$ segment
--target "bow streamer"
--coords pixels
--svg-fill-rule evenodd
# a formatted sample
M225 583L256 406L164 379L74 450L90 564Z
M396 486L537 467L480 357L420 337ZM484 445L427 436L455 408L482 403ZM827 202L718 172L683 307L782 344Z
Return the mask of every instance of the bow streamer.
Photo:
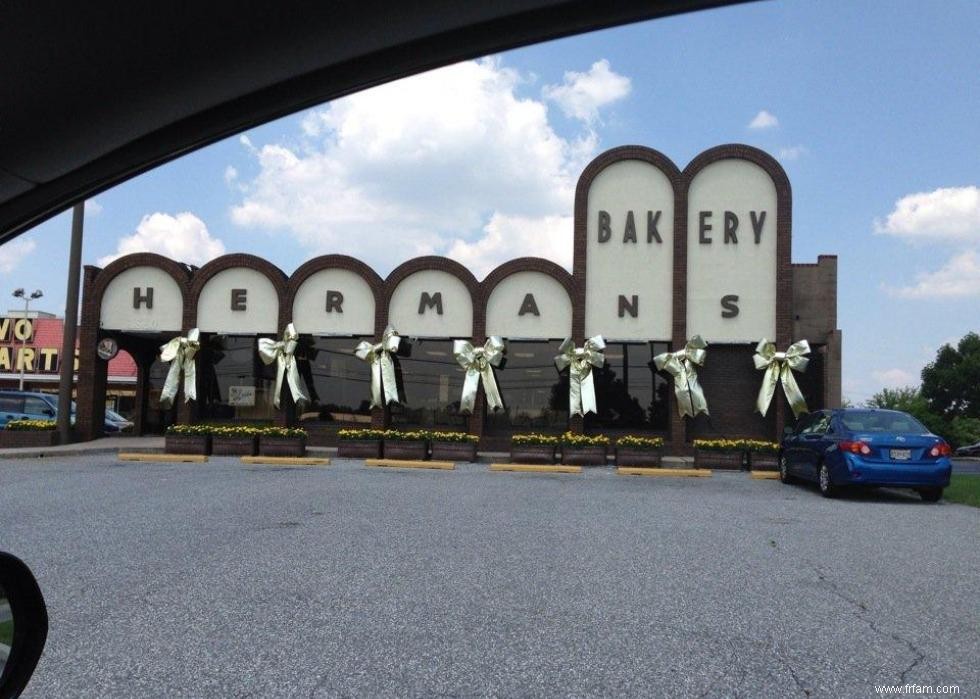
M258 338L258 350L260 358L264 364L269 365L276 361L277 369L274 398L273 402L275 407L279 409L283 380L285 375L294 402L309 401L305 385L300 375L295 361L294 354L298 345L299 335L293 324L289 323L284 330L281 342L266 338Z
M194 359L200 348L200 333L198 328L192 328L185 337L176 337L160 347L160 360L171 363L160 398L160 406L170 408L177 393L182 372L184 377L184 390L185 402L196 399L196 372Z
M686 415L695 418L699 413L709 414L706 399L699 383L696 367L703 366L706 356L707 343L699 335L695 335L686 344L683 350L660 354L654 357L655 367L661 371L666 371L673 376L678 410L682 417Z
M785 394L796 417L808 411L805 400L793 375L793 371L804 372L810 360L805 355L810 354L810 346L805 339L791 345L786 352L777 352L773 343L764 338L757 345L753 359L756 369L765 371L757 402L756 410L765 417L778 384L782 383Z
M571 415L584 415L590 412L597 413L594 379L592 372L592 367L601 368L605 361L602 351L606 345L601 335L587 339L583 347L576 348L571 338L565 339L559 347L559 353L554 360L559 372L569 366L569 409Z
M493 367L498 366L502 360L505 347L504 341L499 336L491 336L482 347L474 347L471 342L464 340L454 340L453 354L459 364L466 371L459 412L473 412L479 384L482 378L488 405L493 412L503 408L503 402L495 378Z
M395 369L392 354L398 351L401 338L392 326L388 326L384 331L381 342L375 344L365 341L360 342L354 351L356 357L371 364L371 408L382 408L385 403L400 402L397 387Z

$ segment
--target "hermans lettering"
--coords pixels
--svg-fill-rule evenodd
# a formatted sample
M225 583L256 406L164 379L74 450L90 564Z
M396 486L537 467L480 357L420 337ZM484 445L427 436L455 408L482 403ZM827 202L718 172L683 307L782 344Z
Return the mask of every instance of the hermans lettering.
M230 307L232 311L247 311L247 289L231 289L231 303Z
M541 316L535 299L532 293L527 293L525 296L518 313L519 317L530 313L535 316Z
M153 302L154 290L151 286L146 288L144 293L140 287L134 287L133 292L133 308L138 310L141 306L145 306L149 310L153 310Z
M344 296L340 291L332 290L328 290L326 293L326 313L333 313L331 312L343 313L342 305L344 300Z
M430 295L428 292L422 292L421 295L418 310L418 315L423 315L428 308L435 308L437 315L443 315L444 310L442 296L441 292L436 292Z
M723 311L722 309L721 317L727 319L737 317L739 314L739 309L738 305L739 299L739 295L723 295L720 301Z

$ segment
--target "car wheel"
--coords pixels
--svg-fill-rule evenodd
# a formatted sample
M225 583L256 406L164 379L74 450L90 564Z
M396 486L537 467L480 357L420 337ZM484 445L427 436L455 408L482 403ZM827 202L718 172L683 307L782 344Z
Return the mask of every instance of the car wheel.
M818 484L820 492L825 498L831 498L835 496L837 491L831 480L830 471L825 463L820 465L818 480Z
M792 484L796 482L796 478L791 475L788 470L788 464L785 455L780 455L779 460L779 478L782 483L787 484Z
M922 488L918 489L918 492L923 501L932 503L937 502L941 499L943 492L943 488L936 487L938 488Z

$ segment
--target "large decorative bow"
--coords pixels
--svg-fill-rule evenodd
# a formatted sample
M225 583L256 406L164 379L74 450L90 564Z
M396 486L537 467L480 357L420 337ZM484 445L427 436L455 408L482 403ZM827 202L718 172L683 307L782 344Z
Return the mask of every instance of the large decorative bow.
M392 326L388 326L384 332L380 343L375 344L365 341L360 342L354 350L356 357L371 364L371 408L382 408L385 403L400 402L398 395L395 368L391 355L398 351L401 338Z
M192 328L185 337L176 337L160 347L160 360L171 363L160 398L160 405L165 408L170 408L177 393L182 371L184 378L184 392L185 402L196 399L196 383L195 356L200 349L200 333L198 328Z
M294 357L295 351L298 345L299 335L293 324L289 323L285 329L281 341L264 338L258 338L258 350L260 358L264 364L269 365L276 361L277 369L274 398L273 403L276 408L280 408L280 399L283 380L285 374L294 402L309 401L304 382L300 376Z
M653 358L657 370L666 371L673 376L675 394L680 415L694 417L701 413L709 414L705 396L699 383L696 367L703 365L706 358L707 343L697 334L690 339L682 350L660 354Z
M804 355L810 354L810 346L805 339L791 345L786 352L777 352L773 343L764 338L758 343L753 359L756 369L765 371L761 388L757 400L757 411L765 416L778 384L782 383L784 392L796 417L808 411L805 400L793 375L793 371L804 372L810 360Z
M597 407L592 367L601 368L605 361L602 351L606 346L601 334L587 339L583 347L576 348L571 338L565 339L559 347L559 353L554 360L559 372L569 366L569 409L571 415L583 415L590 412L597 413Z
M467 340L454 340L453 355L466 372L462 392L460 412L473 412L479 384L482 377L486 398L492 412L503 408L503 404L495 378L493 367L498 366L502 360L505 347L504 341L499 336L490 336L483 347L475 347Z

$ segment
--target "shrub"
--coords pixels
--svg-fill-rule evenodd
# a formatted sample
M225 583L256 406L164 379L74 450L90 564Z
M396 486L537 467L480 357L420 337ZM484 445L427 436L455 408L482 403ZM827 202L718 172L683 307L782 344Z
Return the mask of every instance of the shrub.
M11 421L6 424L5 429L11 431L52 431L57 429L57 425L56 421L50 420L26 419L20 419Z
M479 443L479 437L465 432L431 432L428 437L433 441L461 443Z
M557 446L560 440L558 436L534 433L527 433L523 434L514 434L511 439L512 445L521 446L533 446L537 445L546 446Z
M299 428L271 427L261 428L261 436L265 437L286 438L294 438L307 437L307 433L305 429Z
M384 430L384 439L390 441L411 441L413 442L428 441L430 433L423 430L411 430L407 431L399 430Z
M664 443L663 437L648 437L632 435L626 435L618 438L615 444L619 447L644 450L653 450L662 447Z
M696 449L708 451L720 451L725 452L740 451L744 449L744 440L728 439L695 439L693 444Z
M750 451L777 453L780 447L780 443L760 440L742 440L743 448Z
M610 442L609 436L601 435L594 435L578 434L567 431L561 437L561 444L564 446L581 447L588 446L608 446Z

